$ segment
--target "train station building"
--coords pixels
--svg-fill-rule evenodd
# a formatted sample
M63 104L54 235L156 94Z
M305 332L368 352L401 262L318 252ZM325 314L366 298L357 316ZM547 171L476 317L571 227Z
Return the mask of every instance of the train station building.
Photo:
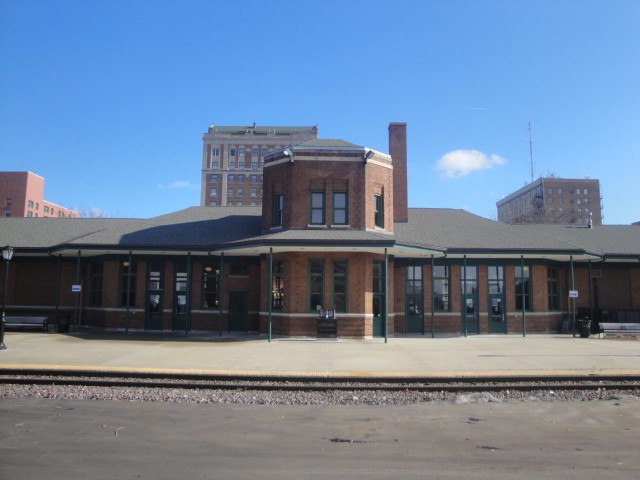
M0 244L15 247L11 262L3 262L2 291L6 291L6 315L43 315L81 327L127 331L250 332L283 336L368 338L399 335L542 333L560 332L565 318L582 316L640 322L640 230L639 226L504 224L457 209L409 208L407 186L407 131L405 123L389 124L389 152L382 152L342 140L313 139L264 154L262 206L200 206L148 219L70 218L0 218Z

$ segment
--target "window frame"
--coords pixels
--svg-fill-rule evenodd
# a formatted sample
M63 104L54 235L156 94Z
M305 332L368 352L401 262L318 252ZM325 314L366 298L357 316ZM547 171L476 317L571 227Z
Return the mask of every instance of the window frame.
M334 259L332 263L332 301L334 312L346 313L348 310L348 259ZM338 291L338 286L343 286L344 291ZM343 266L340 268L336 267Z
M384 197L382 193L374 194L374 223L375 227L383 229L384 227Z
M334 191L332 195L332 225L349 225L348 210L348 191ZM336 207L336 198L342 195L344 196L344 207ZM344 212L344 222L338 222L336 219L336 214L339 212Z
M313 312L318 311L318 306L323 307L324 303L324 259L309 259L308 282L308 311ZM313 303L319 299L319 303ZM319 287L317 290L313 287Z
M309 197L309 225L325 225L325 191L311 191ZM314 214L320 212L320 219L314 222ZM314 199L320 199L320 206L315 206Z

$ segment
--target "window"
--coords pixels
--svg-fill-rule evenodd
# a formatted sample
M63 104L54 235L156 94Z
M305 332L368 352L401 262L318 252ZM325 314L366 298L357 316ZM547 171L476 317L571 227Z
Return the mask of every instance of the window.
M530 304L531 296L530 291L531 287L530 276L530 271L528 266L522 267L517 265L515 268L515 292L514 290L515 298L516 310L523 310L523 300L524 302L524 310L531 310L531 302Z
M450 271L448 266L439 266L435 265L433 273L434 305L434 311L451 311L450 302Z
M30 200L28 202L28 208L33 208L34 206L34 202Z
M309 311L316 311L322 308L323 303L324 285L324 260L310 260L309 273Z
M239 197L243 197L243 188L238 188L236 192L236 196Z
M264 157L268 152L267 148L262 148L261 151L261 156Z
M234 206L234 202L232 201L230 201L226 204L229 206Z
M245 179L245 175L238 175L237 179L237 183L242 184L244 184Z
M284 301L284 261L274 261L272 269L272 309L277 310L282 310Z
M235 160L230 160L229 163L229 169L231 170L235 170L235 164L236 166Z
M219 161L212 161L211 168L213 170L218 170L219 168Z
M244 170L245 168L245 161L243 160L239 160L238 163L238 169L240 170Z
M90 303L91 306L101 306L102 302L103 273L103 263L92 263L91 266L91 280Z
M39 210L39 203L36 203L35 205L35 209L38 210Z
M583 194L586 195L588 195L588 189L586 188L583 189Z
M119 278L120 282L119 287L119 298L120 306L125 307L135 307L136 301L136 278L137 266L135 262L129 263L129 261L121 261L119 264Z
M550 187L548 189L548 194L551 194L549 195L553 194L553 189L554 188Z
M558 195L562 195L563 191L562 188L558 188Z
M212 156L215 157L219 157L219 148L212 148Z
M554 311L560 310L560 302L558 280L558 269L549 267L547 270L548 298L548 309Z
M235 183L235 175L228 175L228 183L233 184L231 183Z
M284 197L282 193L274 194L273 213L273 217L272 226L278 227L283 225L283 217Z
M332 224L337 225L344 225L348 224L347 207L347 192L333 192L333 207Z
M251 175L250 180L251 184L257 184L257 175Z
M579 195L581 194L581 189L577 188L579 189L576 189L576 194Z
M421 295L423 290L422 277L422 266L407 266L406 269L405 287L406 289L405 293L413 295Z
M563 200L562 198L558 198L558 205L562 205L563 204Z
M235 195L235 191L234 188L229 188L228 191L228 195L229 197L233 197Z
M251 149L251 153L252 157L258 157L259 148L255 147Z
M178 316L183 316L187 314L188 304L187 306L188 280L187 263L176 263L175 267L174 286L174 313Z
M207 309L211 309L218 308L218 297L220 273L219 269L217 266L210 264L204 264L202 274L202 308Z
M384 211L383 196L380 194L376 194L374 197L374 214L375 226L379 228L384 228Z
M210 183L217 183L218 181L218 176L217 174L213 174L211 175L210 176Z
M251 197L256 197L257 195L257 189L253 188L252 187L250 194Z
M27 217L33 217L33 213L30 211L27 212Z
M217 201L213 200L215 201L210 201L209 203L209 207L210 206L214 207L217 206Z
M240 147L238 150L239 157L244 157L245 155L245 149L244 147Z
M311 192L310 197L310 212L309 223L313 225L320 225L324 224L324 192Z
M589 204L589 200L588 198L584 198L583 201L584 204Z
M209 192L209 196L213 197L217 196L217 188L211 188Z
M230 268L230 275L237 276L245 276L245 277L249 275L248 265L245 263L231 263Z
M229 150L229 156L231 157L235 157L236 153L236 149L233 147L232 146Z
M335 260L333 263L333 306L336 312L347 312L347 260Z
M6 198L6 206L8 207L12 206L12 198Z
M44 208L44 213L49 213L49 207L45 205Z
M373 261L373 279L372 290L374 294L384 294L386 281L385 282L384 262L380 261Z
M252 162L251 165L251 170L256 171L254 170L258 170L258 162Z
M501 266L488 266L488 290L490 294L495 293L504 293L504 268Z
M11 210L5 210L5 217L11 217Z
M477 295L477 266L466 266L466 268L461 266L461 282L462 288L461 295Z

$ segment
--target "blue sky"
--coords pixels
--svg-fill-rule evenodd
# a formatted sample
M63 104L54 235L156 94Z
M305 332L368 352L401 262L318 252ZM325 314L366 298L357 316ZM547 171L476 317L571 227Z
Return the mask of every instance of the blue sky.
M567 178L595 177L601 181L605 224L627 224L640 220L640 201L629 201L637 196L640 162L640 4L637 0L567 0L329 1L69 0L0 0L0 170L36 172L46 178L45 199L62 205L87 210L96 208L113 217L151 217L199 204L202 135L209 125L318 125L320 138L338 138L388 152L388 122L408 123L409 159L409 206L462 208L485 217L496 218L495 202L531 180L528 125L531 121L534 177L551 174Z

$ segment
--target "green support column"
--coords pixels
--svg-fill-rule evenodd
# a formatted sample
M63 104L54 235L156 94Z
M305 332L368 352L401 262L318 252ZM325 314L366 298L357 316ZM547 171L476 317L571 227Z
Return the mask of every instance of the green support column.
M130 303L131 281L132 255L132 251L129 251L127 270L127 296L126 294L127 302L126 306L125 327L125 332L129 333L128 332L129 327L130 309Z
M270 248L269 253L269 258L268 281L267 280L268 288L268 342L271 342L272 336L272 311L273 289L273 250L274 249Z
M191 260L191 255L188 251L187 262L187 283L186 302L186 306L187 310L186 313L185 330L185 334L188 334L191 329L191 287L192 283Z
M434 286L434 256L432 253L431 258L431 328L432 338L436 337L435 336L435 308L434 301L435 303Z
M522 334L524 338L526 335L526 312L525 297L524 274L524 258L521 254L521 284L522 306ZM531 271L529 277L531 282Z
M575 330L576 325L575 304L575 298L573 297L571 298L572 306L572 331L574 339L576 335L576 328ZM571 281L571 290L575 290L575 284L574 269L573 256L570 256Z
M74 325L78 326L80 322L80 315L78 310L81 308L80 302L82 291L78 292L75 292L74 301ZM76 285L81 285L81 252L82 251L78 250L77 258L76 281Z
M463 300L461 310L463 316L464 324L464 337L466 338L468 334L467 315L466 308L466 266L467 268L466 261L466 255L464 255L463 260L463 280L462 284Z
M388 341L388 303L389 305L388 296L389 291L388 284L389 280L388 275L388 258L387 247L384 251L385 258L384 265L385 291L384 300L385 304L383 312L384 317L383 319L384 323L384 327L385 343L389 342Z
M222 315L223 295L224 289L223 291L224 281L224 252L222 252L220 257L219 286L218 296L219 318L219 336L223 335L222 334Z

